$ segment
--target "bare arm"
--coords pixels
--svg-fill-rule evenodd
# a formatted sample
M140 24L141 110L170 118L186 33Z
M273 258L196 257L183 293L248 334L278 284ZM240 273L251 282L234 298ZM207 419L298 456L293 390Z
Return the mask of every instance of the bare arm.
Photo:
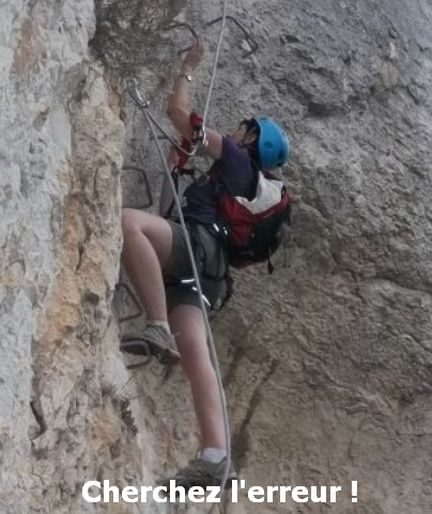
M202 39L198 38L193 46L186 56L181 68L178 76L175 81L172 93L168 96L167 114L177 131L185 138L190 139L192 135L192 128L190 122L190 118L191 112L189 106L189 82L184 75L191 75L197 67L202 57L204 50ZM222 153L222 136L216 132L210 129L206 129L206 133L208 144L205 151L211 157L216 160L220 158Z

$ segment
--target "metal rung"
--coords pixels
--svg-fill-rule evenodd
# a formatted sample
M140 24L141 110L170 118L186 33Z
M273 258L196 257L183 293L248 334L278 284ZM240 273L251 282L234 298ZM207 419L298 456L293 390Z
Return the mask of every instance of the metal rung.
M143 310L137 298L127 283L120 282L114 287L118 293L122 289L124 289L128 295L132 300L137 310L137 312L127 316L119 317L118 321L120 323L134 319L139 317L143 314Z
M234 17L228 14L226 17L227 20L231 20L243 33L245 39L248 43L252 50L245 52L242 57L245 58L251 55L256 52L258 48L258 44L252 36L249 31L247 31L245 27ZM222 21L223 17L221 16L215 19L208 22L204 27L209 27L217 23Z
M244 38L250 46L251 50L245 52L241 57L246 58L255 53L259 47L258 44L249 31L245 28L243 24L237 20L234 16L228 15L227 14L226 19L231 21L240 29L243 34ZM170 31L172 30L186 28L192 35L196 39L198 35L194 28L188 23L184 22L185 23L177 23L169 25L165 30ZM220 16L206 23L203 27L207 28L213 25L222 21L223 17ZM177 52L179 55L191 49L192 45Z
M135 166L128 165L123 167L122 172L125 173L130 173L134 172L139 174L142 179L142 183L144 184L146 192L147 200L144 204L136 206L135 209L146 209L154 205L153 198L150 183L145 169Z
M199 36L198 35L194 28L189 24L185 22L181 22L177 23L171 24L169 26L164 29L168 31L174 30L180 28L187 28L195 39Z

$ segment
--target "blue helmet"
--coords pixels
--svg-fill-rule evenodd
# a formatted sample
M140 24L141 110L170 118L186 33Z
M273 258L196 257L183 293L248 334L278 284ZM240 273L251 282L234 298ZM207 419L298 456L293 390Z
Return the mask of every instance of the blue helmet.
M287 135L280 125L270 118L261 116L261 117L254 118L259 128L259 132L257 146L258 159L260 166L264 169L274 169L286 163L289 157L290 149L290 143Z

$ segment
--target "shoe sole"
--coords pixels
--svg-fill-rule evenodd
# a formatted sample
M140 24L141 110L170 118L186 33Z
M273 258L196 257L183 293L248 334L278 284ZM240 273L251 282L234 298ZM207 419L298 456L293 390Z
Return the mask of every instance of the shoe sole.
M161 348L153 343L141 339L137 337L132 338L126 338L121 341L120 350L135 355L156 357L161 364L166 365L177 363L180 359L180 355L172 349L168 349L161 350Z

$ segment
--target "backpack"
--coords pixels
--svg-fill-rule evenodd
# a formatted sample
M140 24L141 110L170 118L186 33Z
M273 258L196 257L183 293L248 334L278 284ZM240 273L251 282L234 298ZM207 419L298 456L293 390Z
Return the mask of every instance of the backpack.
M268 260L268 271L272 274L273 268L269 258L279 246L282 238L282 226L285 222L289 223L292 199L288 193L284 184L279 180L266 171L258 171L258 177L255 197L251 200L237 196L232 196L225 186L219 201L220 213L226 225L228 234L227 249L229 264L235 267L242 267Z

